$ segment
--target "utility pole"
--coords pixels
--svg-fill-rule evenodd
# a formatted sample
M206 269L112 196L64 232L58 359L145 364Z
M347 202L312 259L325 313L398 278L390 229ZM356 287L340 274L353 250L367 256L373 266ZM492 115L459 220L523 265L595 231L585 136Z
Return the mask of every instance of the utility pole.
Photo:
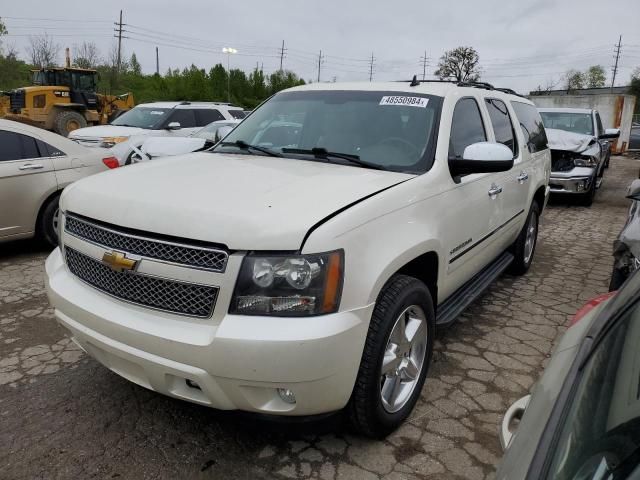
M373 70L375 58L374 57L373 52L372 52L369 69L369 81L372 82L373 74Z
M119 22L115 23L118 28L114 30L117 32L118 43L117 60L117 73L120 74L121 62L121 51L122 41L123 25L124 27L123 20L123 13L120 9Z
M157 45L156 47L156 75L160 76L159 75L159 51Z
M286 49L285 48L285 43L283 39L280 55L280 69L279 69L282 73L283 67L283 60Z
M425 49L424 56L419 60L421 60L423 67L423 71L422 80L424 81L426 78L426 67L428 66L428 62L429 58L427 57L427 53Z
M323 55L321 50L320 49L318 60L318 73L317 80L318 84L320 82L321 74L321 65L323 62Z
M615 79L617 74L619 58L621 50L621 36L620 34L618 43L615 47L616 56L615 57L615 64L612 69L613 74L612 76L611 91L613 88L615 83Z

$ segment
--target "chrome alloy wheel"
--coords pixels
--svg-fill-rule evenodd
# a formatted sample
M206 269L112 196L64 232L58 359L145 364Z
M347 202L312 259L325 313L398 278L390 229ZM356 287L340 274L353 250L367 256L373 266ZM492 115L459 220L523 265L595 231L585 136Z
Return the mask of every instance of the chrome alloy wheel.
M380 373L380 391L383 407L388 413L395 413L404 407L410 398L418 382L422 371L426 353L428 332L426 316L422 308L416 305L411 305L402 312L397 319L389 336L385 350Z
M530 217L527 227L524 249L525 263L528 264L531 260L536 242L537 236L538 223L537 218L537 213L534 211L532 211Z

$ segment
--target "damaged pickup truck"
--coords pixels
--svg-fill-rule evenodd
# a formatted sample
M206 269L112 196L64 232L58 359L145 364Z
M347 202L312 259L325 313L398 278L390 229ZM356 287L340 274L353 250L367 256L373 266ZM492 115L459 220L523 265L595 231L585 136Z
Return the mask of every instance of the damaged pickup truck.
M578 196L585 206L590 206L593 202L597 189L600 188L610 152L610 146L608 140L617 138L620 134L618 129L604 129L597 111L588 109L566 108L539 109L544 124L552 157L551 174L549 184L552 193L570 194Z

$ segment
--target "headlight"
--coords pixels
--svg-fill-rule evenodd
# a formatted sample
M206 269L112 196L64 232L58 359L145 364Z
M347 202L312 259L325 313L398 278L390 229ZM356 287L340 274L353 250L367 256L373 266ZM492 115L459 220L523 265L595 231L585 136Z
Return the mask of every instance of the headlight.
M119 137L107 137L103 138L101 143L100 146L104 148L110 148L119 143L121 143L126 141L130 138L129 137L123 136Z
M598 163L596 158L591 156L587 156L581 155L574 158L574 165L578 167L588 167L592 168L596 167Z
M231 304L230 313L248 315L303 316L333 313L338 309L342 287L343 275L343 250L320 254L304 255L247 255L243 260Z

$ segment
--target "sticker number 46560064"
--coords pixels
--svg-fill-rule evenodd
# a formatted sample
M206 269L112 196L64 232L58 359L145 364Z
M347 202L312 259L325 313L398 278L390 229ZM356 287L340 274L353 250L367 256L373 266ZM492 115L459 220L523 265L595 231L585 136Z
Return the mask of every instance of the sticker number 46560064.
M423 97L405 96L383 96L379 104L380 105L389 105L410 106L422 108L426 108L428 103L428 99Z

